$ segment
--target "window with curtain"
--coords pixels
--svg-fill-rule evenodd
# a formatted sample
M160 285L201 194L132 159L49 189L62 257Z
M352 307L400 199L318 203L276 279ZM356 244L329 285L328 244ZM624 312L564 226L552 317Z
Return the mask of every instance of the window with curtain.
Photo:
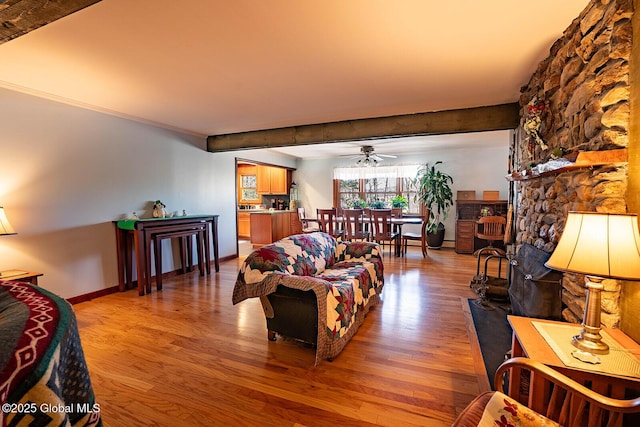
M398 195L404 196L409 203L406 212L412 214L421 214L420 204L414 200L418 190L412 184L420 165L403 165L399 166L360 167L334 168L334 202L336 206L343 208L353 207L354 201L364 200L369 207L375 201L384 203L386 207L391 207L391 200Z

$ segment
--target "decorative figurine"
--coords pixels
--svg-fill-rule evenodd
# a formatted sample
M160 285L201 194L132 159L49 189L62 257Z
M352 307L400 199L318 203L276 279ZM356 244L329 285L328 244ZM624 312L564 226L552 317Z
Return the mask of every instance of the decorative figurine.
M154 203L153 212L153 217L158 218L163 218L167 217L166 205L163 204L160 200L156 200Z

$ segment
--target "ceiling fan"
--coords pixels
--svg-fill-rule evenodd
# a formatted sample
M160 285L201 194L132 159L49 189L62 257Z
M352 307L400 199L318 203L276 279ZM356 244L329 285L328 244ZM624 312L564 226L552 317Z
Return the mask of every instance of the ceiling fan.
M362 154L358 156L354 156L359 159L355 163L356 166L365 167L377 166L379 162L384 160L384 158L394 158L398 157L394 155L390 155L378 154L374 153L374 146L365 145L367 146L362 146L360 150Z

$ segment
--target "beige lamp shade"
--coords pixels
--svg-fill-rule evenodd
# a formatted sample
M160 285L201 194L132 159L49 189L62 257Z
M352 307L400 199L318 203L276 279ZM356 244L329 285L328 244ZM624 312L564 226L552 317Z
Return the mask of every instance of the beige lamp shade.
M579 273L608 278L635 280L640 280L640 236L638 230L638 220L636 214L615 214L584 212L570 212L567 218L566 224L560 240L553 254L545 264L549 268L561 271Z
M0 235L7 235L16 234L15 230L13 228L9 222L7 218L3 207L0 206Z

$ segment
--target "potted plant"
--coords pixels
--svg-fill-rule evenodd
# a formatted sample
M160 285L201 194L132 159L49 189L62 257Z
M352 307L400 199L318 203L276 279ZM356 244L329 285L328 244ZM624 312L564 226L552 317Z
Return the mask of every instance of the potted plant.
M418 189L416 199L422 202L429 211L428 224L426 228L427 236L427 243L430 248L440 248L444 240L445 227L442 221L446 219L450 208L453 204L453 194L451 188L453 181L451 176L436 169L437 166L443 162L437 160L431 167L428 163L419 169L414 182Z
M401 195L397 195L391 200L391 204L392 208L400 208L405 209L408 205L408 201L405 197Z
M384 209L386 206L385 202L380 200L375 200L369 203L369 207L372 209Z
M367 205L365 200L361 199L352 199L348 201L347 202L347 207L352 209L356 209L360 208L362 209L366 208Z

